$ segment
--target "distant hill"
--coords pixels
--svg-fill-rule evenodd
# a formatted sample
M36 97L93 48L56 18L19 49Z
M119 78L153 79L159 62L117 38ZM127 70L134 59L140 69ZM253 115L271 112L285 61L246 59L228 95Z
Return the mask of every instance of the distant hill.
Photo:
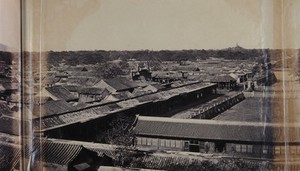
M0 51L7 52L17 52L18 50L14 48L8 46L4 44L0 43Z
M8 46L5 45L0 43L0 51L7 51L8 50Z

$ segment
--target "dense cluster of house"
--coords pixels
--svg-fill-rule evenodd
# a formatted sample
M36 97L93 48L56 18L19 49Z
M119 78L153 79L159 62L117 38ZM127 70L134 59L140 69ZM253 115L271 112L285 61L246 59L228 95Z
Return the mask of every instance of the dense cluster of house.
M231 90L241 86L244 89L253 89L258 86L269 85L273 84L276 80L272 72L266 70L263 65L259 65L257 62L247 61L226 60L221 58L209 58L211 59L194 62L186 61L184 64L171 61L163 61L160 70L155 70L150 67L148 61L144 61L128 60L127 62L131 71L130 75L124 75L121 77L126 77L127 79L140 82L142 81L151 82L155 82L166 86L171 83L182 80L198 80L217 83L219 88ZM55 67L53 66L45 79L47 86L70 84L84 86L92 86L101 80L96 71L98 66L94 65L89 65L67 66L63 63L59 66Z
M188 84L182 85L178 87L138 96L121 96L120 99L115 99L108 101L103 101L98 104L94 104L87 106L80 106L80 108L73 108L73 110L66 111L67 107L61 108L62 111L55 111L58 113L52 113L51 111L53 107L47 107L48 111L44 112L44 116L37 116L37 118L33 120L33 124L35 131L45 136L57 138L62 137L72 139L77 139L81 140L86 139L94 139L100 129L106 125L111 117L117 116L119 114L130 116L137 114L153 116L165 116L172 115L173 112L178 110L193 103L198 103L207 101L207 96L212 96L217 93L217 88L216 84L205 83L201 82L196 82ZM98 130L98 131L91 131L92 130ZM87 135L86 132L90 132ZM64 97L69 97L65 95ZM111 99L110 96L107 97Z
M276 78L273 73L263 74L267 72L253 70L258 64L245 61L240 62L221 59L211 59L211 60L180 64L172 62L162 62L166 66L162 70L156 71L152 71L150 66L145 66L143 62L132 61L128 61L130 67L132 67L130 75L106 79L101 78L95 74L96 66L90 65L69 66L63 63L56 67L52 66L42 81L42 85L43 89L35 93L33 99L25 100L26 106L25 110L36 118L63 113L72 112L99 105L103 105L113 103L131 103L131 106L134 106L132 101L138 101L140 104L145 102L140 99L151 97L152 101L160 99L152 97L161 92L168 92L172 90L176 91L182 87L189 87L197 85L197 83L214 84L220 90L225 89L230 90L234 90L239 88L247 90L253 90L257 87L263 85L269 85L275 82ZM175 104L155 106L161 110L160 115L169 111L177 104L184 105L186 102L178 98L182 96L172 98ZM202 93L198 94L196 93L195 97L209 97ZM216 87L211 89L216 93ZM171 108L168 110L162 110L165 108ZM206 77L201 76L206 74ZM211 71L218 71L214 73Z
M34 80L34 86L41 86L40 91L23 100L23 111L32 116L30 121L21 121L13 115L19 110L18 102L19 92L18 82L10 73L10 68L0 69L0 120L4 125L0 125L0 132L5 134L18 136L25 133L29 136L66 139L66 143L46 141L36 145L37 151L41 145L44 153L38 151L37 161L49 168L59 168L73 170L95 169L103 164L111 166L111 156L107 153L102 152L96 147L75 144L70 140L87 141L94 141L101 131L106 131L108 124L113 118L121 115L134 117L138 114L132 126L137 136L131 145L146 151L175 151L225 154L256 158L270 158L274 155L282 155L288 149L293 154L298 154L297 141L291 143L287 149L282 141L273 141L273 128L280 130L280 125L264 125L249 123L209 120L201 119L210 119L245 99L243 93L239 92L226 96L227 93L237 90L252 91L261 86L267 86L273 84L277 79L272 72L255 69L260 67L256 63L247 61L232 61L221 59L211 59L204 61L178 63L165 61L161 70L153 70L150 66L140 65L143 61L128 61L130 68L130 74L107 79L100 76L97 72L97 67L93 65L87 65L69 66L63 63L56 67L52 66L42 80ZM16 160L14 156L20 156L20 149L14 145L0 142L0 147L13 151L11 161ZM192 115L190 111L188 115L178 113L200 104L206 104ZM32 127L31 132L21 132L20 124ZM31 80L25 80L25 86L30 87ZM15 168L19 163L14 162L9 164ZM12 128L5 125L20 125ZM180 116L179 119L170 116ZM296 125L294 129L298 129Z
M20 74L13 68L17 66L15 65L17 64L12 65L8 65L0 59L0 124L0 132L15 135L19 135L20 129L19 125L20 121L20 82L18 78ZM15 125L17 126L12 126Z

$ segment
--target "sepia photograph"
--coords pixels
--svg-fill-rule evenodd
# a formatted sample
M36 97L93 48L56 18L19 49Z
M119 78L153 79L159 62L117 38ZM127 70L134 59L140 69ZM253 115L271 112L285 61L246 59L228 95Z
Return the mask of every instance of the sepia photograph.
M300 81L299 77L300 33L300 0L188 0L0 0L0 170L7 171L39 170L60 171L179 171L300 171Z

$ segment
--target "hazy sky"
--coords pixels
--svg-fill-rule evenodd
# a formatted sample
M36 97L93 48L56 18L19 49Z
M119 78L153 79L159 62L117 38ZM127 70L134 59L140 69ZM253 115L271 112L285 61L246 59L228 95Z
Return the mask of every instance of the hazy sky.
M19 0L0 0L0 43L14 49L19 49L20 45L20 7Z
M290 0L286 1L278 0L27 0L25 15L26 13L25 22L26 25L24 33L26 48L30 50L87 50L102 49L106 50L165 49L198 49L221 48L231 47L237 44L246 48L259 48L266 47L270 48L291 47L299 47L300 43L299 25L300 25L299 17L300 0ZM7 40L1 36L0 42ZM9 0L0 0L0 1L11 1Z

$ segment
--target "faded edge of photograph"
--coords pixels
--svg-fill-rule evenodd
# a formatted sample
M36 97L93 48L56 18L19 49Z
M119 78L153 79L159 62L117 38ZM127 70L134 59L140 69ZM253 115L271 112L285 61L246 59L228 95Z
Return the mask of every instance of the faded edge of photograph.
M150 170L184 171L211 170L215 171L248 170L300 170L300 149L299 92L300 88L299 71L299 55L300 35L297 31L300 24L297 20L300 1L294 0L289 1L231 0L198 1L162 0L153 1L145 0L53 0L35 1L1 0L0 9L5 15L0 17L5 26L1 25L0 52L0 170L93 170L97 171ZM18 8L20 15L8 21L4 16L11 16L12 11ZM15 28L14 33L8 30Z

